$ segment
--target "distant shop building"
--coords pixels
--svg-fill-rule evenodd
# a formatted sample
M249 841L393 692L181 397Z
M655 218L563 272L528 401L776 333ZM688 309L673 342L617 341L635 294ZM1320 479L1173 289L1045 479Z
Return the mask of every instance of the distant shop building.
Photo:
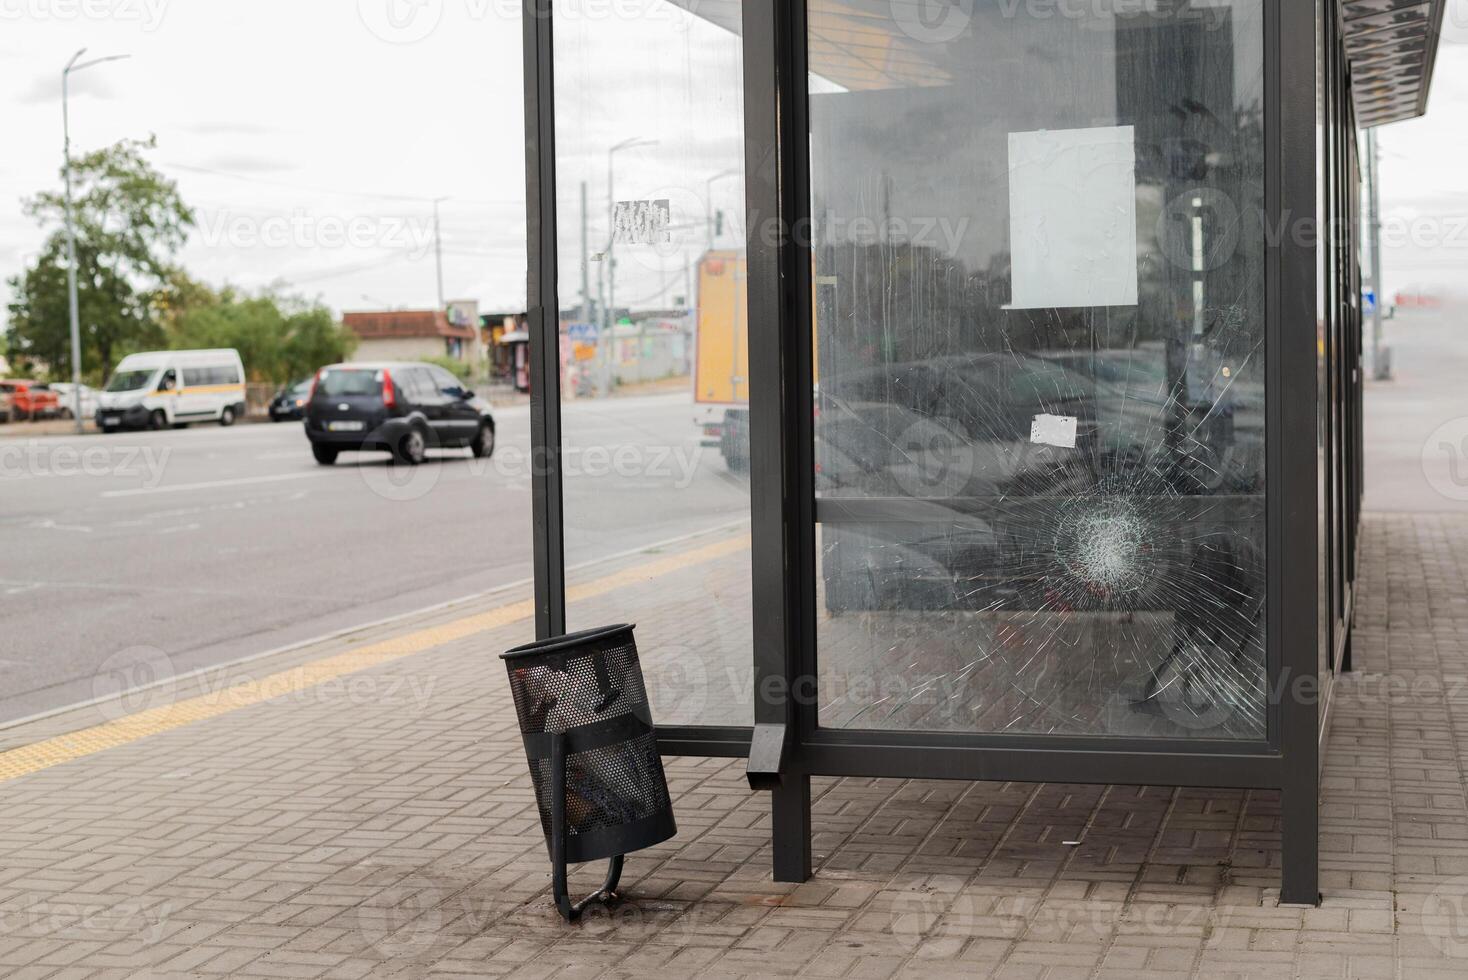
M528 390L528 355L524 330L527 314L523 311L482 313L478 316L480 341L485 351L488 377L496 381L513 384L520 391Z

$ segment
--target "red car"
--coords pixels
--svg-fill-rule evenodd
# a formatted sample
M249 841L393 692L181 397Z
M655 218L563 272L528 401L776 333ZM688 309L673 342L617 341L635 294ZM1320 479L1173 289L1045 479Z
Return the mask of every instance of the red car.
M59 415L60 403L59 396L46 385L28 380L0 380L0 407L8 401L9 417L18 420L22 420Z

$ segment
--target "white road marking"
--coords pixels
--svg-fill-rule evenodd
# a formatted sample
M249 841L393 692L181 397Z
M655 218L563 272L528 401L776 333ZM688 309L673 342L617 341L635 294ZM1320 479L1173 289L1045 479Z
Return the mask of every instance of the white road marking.
M104 498L126 497L201 490L314 478L330 475L329 471L303 472L184 484L105 491L100 496Z
M105 474L89 473L79 470L66 470L59 472L42 472L7 474L4 478L4 482L11 483L26 480L59 479L89 476L96 478L108 477L147 476L147 471L136 467L122 467L115 469L108 469Z
M40 519L29 526L36 529L55 530L69 532L88 533L92 533L94 529L90 526L61 524L52 519Z

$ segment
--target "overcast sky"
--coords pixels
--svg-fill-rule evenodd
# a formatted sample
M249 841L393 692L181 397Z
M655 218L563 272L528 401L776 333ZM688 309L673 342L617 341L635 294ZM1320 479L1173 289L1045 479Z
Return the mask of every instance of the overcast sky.
M1381 190L1383 209L1383 275L1387 295L1411 289L1468 296L1468 152L1468 0L1450 0L1426 116L1380 128L1378 133L1381 155Z
M76 153L155 132L160 145L153 158L200 214L183 260L204 281L255 288L274 282L324 300L336 310L382 306L431 307L436 293L431 200L442 196L445 298L476 298L484 309L522 309L525 277L520 25L517 2L502 0L0 0L0 279L14 274L36 253L44 233L20 212L20 197L57 185L61 152L60 69L80 46L92 57L120 53L132 56L73 76L72 133ZM1383 193L1388 223L1387 288L1468 289L1461 270L1468 265L1468 11L1468 0L1454 0L1427 118L1383 129ZM741 153L735 102L690 99L688 119L717 119L720 146L700 167L739 166ZM736 80L738 61L710 26L683 26L691 67L703 73L715 61ZM688 210L696 212L706 191L720 208L739 210L739 183L729 179L689 193ZM668 255L664 267L625 270L676 293L680 255ZM587 162L594 224L605 225L602 167ZM690 152L666 136L654 150L632 148L625 163ZM613 17L596 30L632 34L638 26ZM626 85L629 78L612 76L606 86ZM624 284L618 299L642 289Z
M433 197L450 197L442 206L446 298L475 297L487 306L520 309L524 302L524 190L520 26L505 4L444 4L437 28L410 43L394 43L391 27L367 23L355 2L279 0L86 0L108 16L61 15L63 0L0 0L0 116L4 121L0 174L0 271L8 277L37 249L43 234L21 213L19 198L58 183L61 154L60 69L78 47L88 47L88 57L126 52L130 60L100 65L74 76L70 132L76 153L156 132L159 146L152 158L200 214L183 260L189 271L208 282L257 287L279 279L340 309L378 305L433 306L436 292L432 239Z

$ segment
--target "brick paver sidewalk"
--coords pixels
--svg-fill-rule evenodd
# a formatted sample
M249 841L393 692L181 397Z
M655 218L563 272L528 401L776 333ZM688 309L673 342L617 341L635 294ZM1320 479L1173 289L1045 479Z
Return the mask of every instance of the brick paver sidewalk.
M103 707L1 735L5 748L43 741L0 756L0 974L9 977L711 976L1308 977L1468 977L1468 807L1462 770L1468 745L1468 516L1369 516L1355 674L1339 687L1323 788L1323 906L1313 910L1277 907L1277 800L1272 794L1126 787L817 779L816 878L798 887L769 880L768 799L747 791L740 761L669 759L680 835L629 860L623 905L570 926L549 906L547 861L497 653L530 635L522 596L499 597L493 609L448 610L236 672L222 692L206 678L184 684L127 720ZM606 580L581 598L586 615L617 609L618 589L659 588L658 584ZM87 726L72 742L57 733Z

